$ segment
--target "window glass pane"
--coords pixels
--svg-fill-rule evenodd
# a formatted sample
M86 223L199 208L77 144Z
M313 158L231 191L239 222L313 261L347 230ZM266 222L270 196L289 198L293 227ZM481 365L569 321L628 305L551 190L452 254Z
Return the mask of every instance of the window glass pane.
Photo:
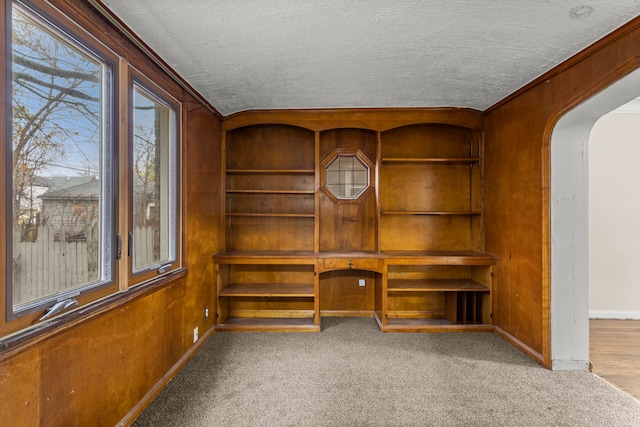
M175 245L175 205L176 201L175 170L176 111L161 100L138 85L134 85L133 142L133 175L132 179L133 195L133 271L152 268L158 268L161 264L174 261L176 252Z
M369 170L355 155L349 156L339 156L330 163L325 169L326 188L339 199L356 199L362 192L368 188Z
M110 68L99 57L32 12L14 2L12 12L12 141L9 156L12 162L10 179L12 212L9 216L9 230L12 240L10 267L14 310L20 310L53 298L77 292L80 288L96 285L111 279L109 234L111 227L105 215L109 208L109 171L105 164L109 135L107 118Z

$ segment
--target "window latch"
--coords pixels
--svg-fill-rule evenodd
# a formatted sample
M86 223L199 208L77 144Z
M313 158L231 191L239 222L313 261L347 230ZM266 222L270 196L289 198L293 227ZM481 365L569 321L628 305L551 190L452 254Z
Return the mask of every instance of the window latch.
M47 309L45 313L38 321L43 321L48 319L59 313L60 313L73 306L78 305L77 300L71 298L58 302L51 307Z
M168 263L170 264L165 264L161 266L157 269L158 274L162 274L170 270L172 266L172 264Z
M132 256L133 248L133 234L134 233L130 232L128 234L128 248L127 246L128 254L127 252L128 257L130 257Z
M117 260L121 259L122 251L122 240L120 234L116 234L116 258Z

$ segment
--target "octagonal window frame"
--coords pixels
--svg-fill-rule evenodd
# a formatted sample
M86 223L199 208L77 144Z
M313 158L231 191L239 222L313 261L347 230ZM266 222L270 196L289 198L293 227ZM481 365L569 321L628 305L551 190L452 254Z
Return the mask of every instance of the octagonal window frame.
M373 189L374 175L374 165L361 150L355 149L336 148L321 162L320 167L321 189L330 199L336 203L358 203L364 199ZM332 184L328 182L331 176L327 171L333 164L341 158L352 158L359 163L365 168L366 184L358 193L352 196L345 196L337 193L331 188ZM338 169L338 173L343 172L348 173L347 170Z

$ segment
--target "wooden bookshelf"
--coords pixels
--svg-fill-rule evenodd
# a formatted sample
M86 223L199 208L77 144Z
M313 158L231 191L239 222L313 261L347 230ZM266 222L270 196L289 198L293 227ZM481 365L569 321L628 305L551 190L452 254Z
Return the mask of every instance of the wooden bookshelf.
M281 115L274 122L264 119L271 114L257 114L258 122L252 123L249 115L235 118L225 125L223 133L224 154L223 158L225 251L214 256L216 272L217 326L220 330L320 331L320 306L324 315L373 315L383 331L492 330L495 257L484 253L481 121L473 122L465 112L463 121L456 122L456 112L450 110L451 120L417 123L412 115L404 122L397 118L391 127L381 116L366 124L358 119L333 123L330 115L310 123ZM342 196L337 189L348 189Z

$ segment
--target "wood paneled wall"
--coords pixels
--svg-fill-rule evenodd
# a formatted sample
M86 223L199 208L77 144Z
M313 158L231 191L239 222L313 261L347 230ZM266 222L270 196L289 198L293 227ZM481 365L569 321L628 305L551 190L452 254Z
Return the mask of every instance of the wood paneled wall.
M371 251L376 249L377 245L376 236L377 232L376 219L376 200L374 192L370 192L356 201L336 203L321 191L319 197L319 224L320 230L319 251ZM321 163L335 150L345 149L355 151L360 150L370 163L375 164L376 158L377 137L374 131L359 129L333 129L320 133L320 159ZM375 182L370 182L372 188Z
M636 19L488 110L485 117L485 209L486 251L498 256L497 312L493 316L499 331L512 342L549 367L551 363L550 329L550 141L554 126L563 114L638 67L640 54L640 19Z
M213 326L211 315L215 303L213 285L214 273L211 255L224 249L223 231L219 228L223 215L219 208L222 196L220 184L221 170L221 122L200 105L193 103L185 120L187 141L183 141L183 214L184 226L182 232L184 245L183 258L185 266L188 270L187 283L187 297L185 309L187 317L184 325L195 325L189 328L199 325L202 334ZM204 321L205 308L209 309L210 317ZM184 343L190 343L192 335Z
M48 338L0 362L0 412L6 425L91 425L112 426L123 420L132 421L212 330L212 316L205 320L205 306L213 312L213 274L211 254L221 250L222 240L219 235L219 186L220 124L218 119L202 108L197 107L186 116L186 137L183 143L183 188L184 250L187 275L122 306L117 305L101 315L63 331L58 331ZM193 345L193 330L199 327L200 343ZM203 157L213 161L202 161Z

